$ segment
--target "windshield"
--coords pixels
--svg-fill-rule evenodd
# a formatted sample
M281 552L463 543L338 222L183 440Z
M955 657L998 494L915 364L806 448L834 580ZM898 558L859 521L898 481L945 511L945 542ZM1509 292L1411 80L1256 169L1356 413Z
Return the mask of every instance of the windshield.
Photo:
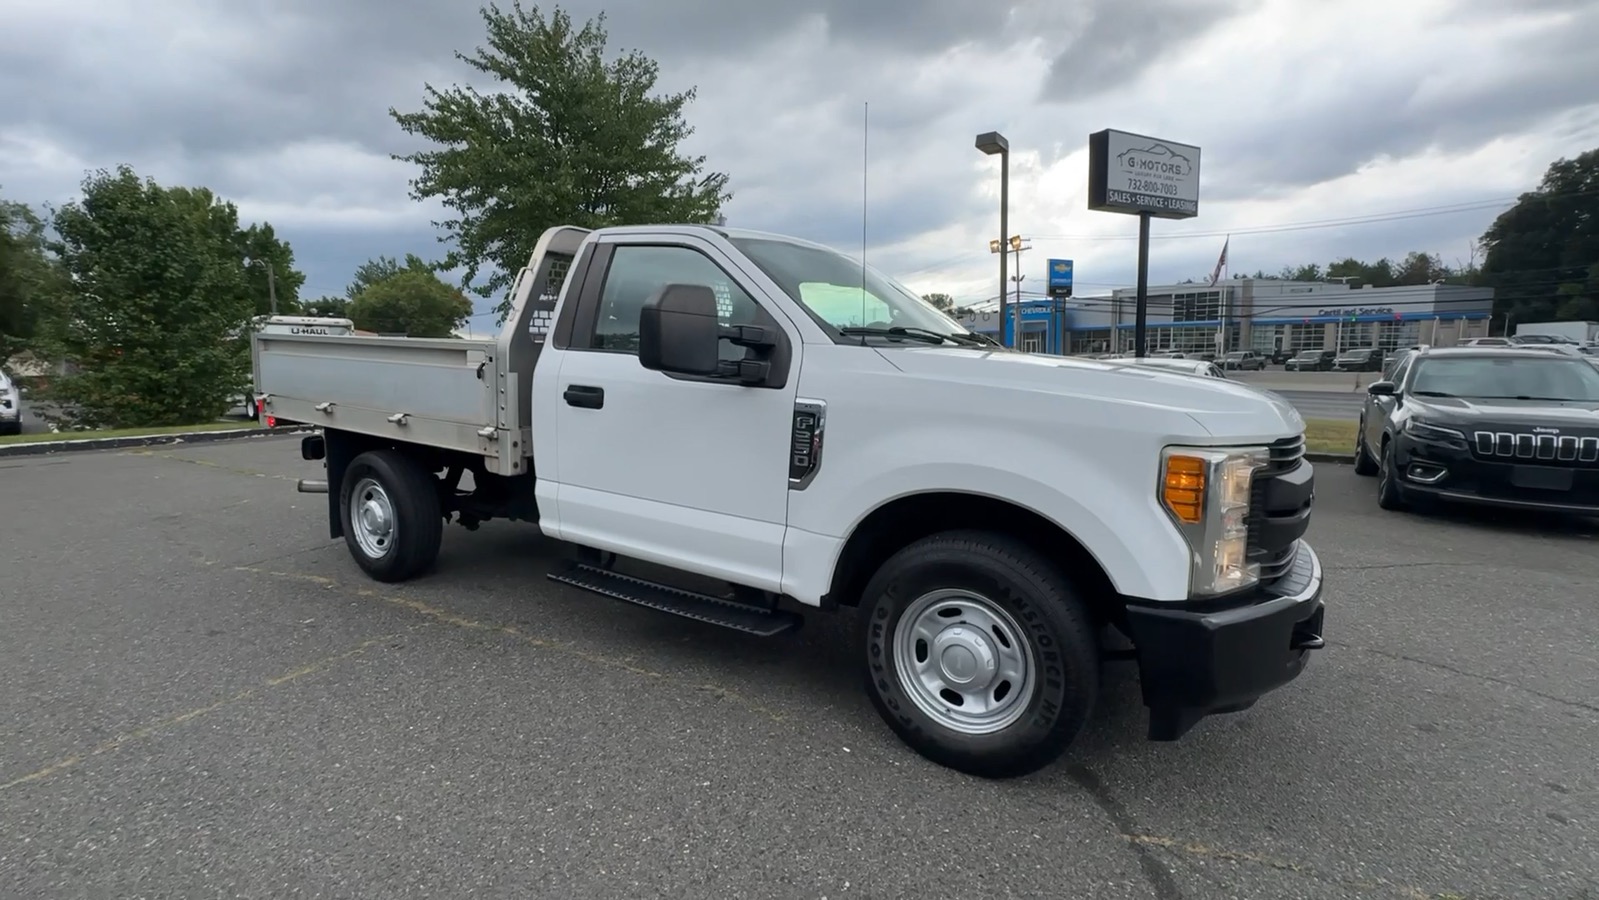
M903 328L922 329L940 334L968 335L973 333L938 310L899 283L861 263L835 251L773 238L733 238L729 239L787 294L835 332L844 328Z
M1294 358L1298 359L1315 359L1320 357L1324 351L1318 350L1311 350L1307 351L1303 351Z
M1422 395L1502 399L1524 398L1562 401L1599 402L1599 369L1579 359L1551 357L1516 358L1470 357L1419 360L1409 390Z
M1232 359L1236 360L1245 358L1246 354L1243 352L1234 351L1226 354L1226 359Z

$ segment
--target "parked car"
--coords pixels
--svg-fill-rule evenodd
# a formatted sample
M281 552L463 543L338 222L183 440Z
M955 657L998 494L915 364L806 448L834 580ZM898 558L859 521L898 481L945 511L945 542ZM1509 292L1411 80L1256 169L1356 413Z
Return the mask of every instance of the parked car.
M1312 371L1330 371L1337 356L1336 351L1331 349L1304 350L1285 362L1285 371L1295 372Z
M1224 356L1221 362L1222 369L1236 369L1241 371L1254 370L1263 370L1266 366L1266 358L1258 352L1250 350L1232 351Z
M1392 511L1434 500L1562 514L1599 515L1599 368L1582 357L1536 351L1529 347L1456 347L1427 349L1408 354L1391 378L1371 383L1361 411L1354 455L1355 473L1378 478L1378 506Z
M0 371L0 435L15 435L21 433L23 417L21 393L17 385L5 372Z
M1516 342L1511 339L1503 337L1476 337L1462 340L1456 345L1463 347L1507 347L1514 346Z
M1382 350L1377 347L1347 349L1337 356L1332 367L1332 371L1347 372L1357 372L1380 371L1383 365L1383 357Z

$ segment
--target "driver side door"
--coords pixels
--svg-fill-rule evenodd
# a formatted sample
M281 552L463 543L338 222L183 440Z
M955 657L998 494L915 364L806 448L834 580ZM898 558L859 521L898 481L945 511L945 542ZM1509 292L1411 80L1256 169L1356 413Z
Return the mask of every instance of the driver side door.
M1382 437L1399 401L1397 396L1372 395L1368 393L1364 402L1362 433L1367 447L1375 454L1382 445ZM1406 357L1398 363L1389 381L1401 386L1411 367L1412 357Z
M780 591L789 489L789 456L801 341L792 323L714 244L689 236L616 235L601 242L581 288L570 342L559 369L555 421L557 500L561 539L670 566L679 566L757 588ZM764 384L747 386L733 381L669 374L643 368L637 355L640 310L648 298L670 283L707 285L716 294L722 324L758 324L776 331L781 346L773 356L772 376ZM746 351L723 340L722 358L741 359Z

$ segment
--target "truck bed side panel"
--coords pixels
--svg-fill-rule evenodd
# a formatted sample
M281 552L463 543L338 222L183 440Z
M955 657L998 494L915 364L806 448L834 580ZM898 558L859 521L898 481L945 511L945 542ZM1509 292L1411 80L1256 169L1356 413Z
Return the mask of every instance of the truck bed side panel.
M256 334L257 391L267 396L266 409L279 418L484 455L498 455L495 443L480 436L478 431L495 426L497 409L494 384L494 342L486 340L394 338L363 336L333 337ZM402 413L405 418L396 422L389 419ZM333 404L319 411L318 404Z

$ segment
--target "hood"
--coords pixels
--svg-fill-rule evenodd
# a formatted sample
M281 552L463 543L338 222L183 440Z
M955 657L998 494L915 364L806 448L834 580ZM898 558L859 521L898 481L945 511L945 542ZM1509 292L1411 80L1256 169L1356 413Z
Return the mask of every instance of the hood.
M1186 413L1213 437L1229 440L1267 441L1303 432L1305 422L1296 408L1279 396L1238 382L1206 377L1161 367L1125 365L1079 358L991 351L980 348L926 346L878 350L881 355L904 374L986 387L998 391L1042 392L1108 404L1132 410L1140 407Z
M1417 406L1416 411L1422 418L1471 424L1494 423L1511 427L1526 426L1572 427L1599 430L1599 401L1562 401L1417 397L1409 394L1404 402Z

